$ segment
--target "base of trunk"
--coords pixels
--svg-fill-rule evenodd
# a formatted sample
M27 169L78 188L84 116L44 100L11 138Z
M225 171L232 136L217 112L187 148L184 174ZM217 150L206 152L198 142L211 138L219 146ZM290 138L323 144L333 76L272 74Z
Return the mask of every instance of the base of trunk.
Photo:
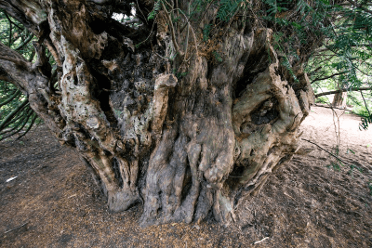
M132 191L125 191L121 189L120 190L113 192L108 192L108 206L110 211L115 212L125 211L135 204L141 202L141 199L138 190Z

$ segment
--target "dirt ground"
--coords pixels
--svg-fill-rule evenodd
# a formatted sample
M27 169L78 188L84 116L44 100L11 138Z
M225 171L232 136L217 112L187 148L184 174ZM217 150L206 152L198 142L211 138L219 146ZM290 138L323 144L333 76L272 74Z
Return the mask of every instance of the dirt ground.
M275 171L258 196L247 199L236 208L237 222L226 228L214 222L187 225L183 224L171 224L141 229L137 226L142 209L140 205L136 206L129 211L121 213L110 213L86 166L81 162L73 150L60 146L48 132L46 128L41 126L20 140L0 143L0 247L273 247L277 248L284 247L372 247L372 128L368 131L358 131L359 118L349 114L343 114L340 118L340 133L341 143L339 156L346 164L339 167L328 153L307 141L301 141L304 148L289 162ZM303 138L311 141L328 151L332 151L337 143L334 124L331 110L313 106L311 114L303 123Z

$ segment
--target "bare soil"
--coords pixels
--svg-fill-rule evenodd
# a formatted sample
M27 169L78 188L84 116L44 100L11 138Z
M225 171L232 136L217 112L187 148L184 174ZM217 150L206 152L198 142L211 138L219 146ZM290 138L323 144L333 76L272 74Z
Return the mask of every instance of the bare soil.
M334 158L325 151L302 139L303 147L292 160L275 171L259 194L243 201L236 209L237 219L235 223L226 228L212 221L189 225L183 224L172 224L142 228L138 228L138 221L142 211L142 206L138 205L126 212L118 213L109 213L104 198L95 184L88 169L73 150L61 146L49 133L45 127L41 126L18 141L0 142L0 247L276 247L372 247L372 128L368 131L358 131L359 117L337 111L341 124L339 157L345 162L343 166ZM335 153L337 142L332 110L313 106L311 115L302 124L303 138L312 141L327 151Z

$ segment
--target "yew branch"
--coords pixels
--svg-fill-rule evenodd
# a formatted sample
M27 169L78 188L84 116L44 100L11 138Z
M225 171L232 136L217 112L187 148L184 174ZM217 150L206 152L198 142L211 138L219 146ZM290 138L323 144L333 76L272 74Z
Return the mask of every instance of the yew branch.
M320 93L315 95L316 98L323 96L335 94L343 92L354 91L359 91L372 90L372 87L361 87L359 88L343 89L332 91Z

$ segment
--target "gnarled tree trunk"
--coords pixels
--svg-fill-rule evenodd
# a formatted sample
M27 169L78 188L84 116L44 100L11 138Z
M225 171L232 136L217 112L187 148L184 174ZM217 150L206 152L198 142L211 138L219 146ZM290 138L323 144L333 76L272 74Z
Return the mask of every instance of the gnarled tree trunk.
M190 20L185 13L190 13L189 1L163 2L157 3L160 8L154 20L145 20L155 5L153 1L133 1L79 0L52 1L0 0L0 7L20 21L39 37L37 45L38 61L32 64L1 44L0 71L2 78L14 83L27 94L32 107L62 143L75 147L85 162L92 167L107 197L111 211L122 211L143 200L142 225L184 221L188 223L212 217L226 223L234 219L234 210L241 197L256 193L275 169L294 154L297 148L298 128L308 113L315 97L302 66L308 54L301 55L301 60L291 60L293 71L289 72L281 63L281 58L273 45L273 30L261 25L250 11L242 10L240 15L219 23L217 19L218 6L210 3ZM142 20L138 27L111 19L114 12L131 15L132 1L137 11L137 18ZM202 34L207 25L218 25L207 42ZM49 50L55 61L53 74L45 54L44 47ZM259 1L253 4L255 12L263 8ZM172 23L172 16L177 15L180 21Z

